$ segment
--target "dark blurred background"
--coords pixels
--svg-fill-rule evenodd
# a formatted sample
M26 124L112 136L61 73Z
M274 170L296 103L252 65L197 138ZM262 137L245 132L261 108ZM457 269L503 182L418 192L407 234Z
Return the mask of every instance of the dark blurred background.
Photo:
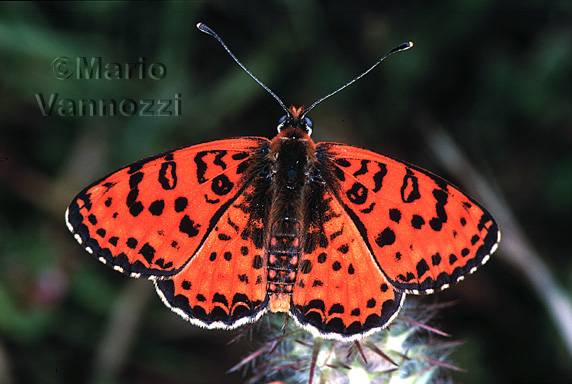
M446 177L482 200L499 219L506 238L492 261L460 285L425 301L457 300L455 305L443 309L433 324L465 342L450 359L468 372L454 374L455 381L466 383L572 382L572 335L566 314L572 291L572 263L570 237L572 210L572 3L568 1L467 0L392 2L374 6L362 1L332 5L319 1L222 2L193 1L152 4L135 2L3 3L0 9L0 383L240 383L242 376L224 373L255 347L247 340L226 346L236 332L206 331L189 325L162 305L149 282L126 279L93 259L76 244L64 225L63 214L71 198L87 184L124 164L175 147L238 135L272 136L282 112L275 102L233 63L215 41L195 29L196 22L204 21L219 32L245 64L289 104L309 104L371 65L383 52L404 41L413 40L416 48L392 58L363 80L328 101L312 113L315 140L339 141L368 148L420 165ZM169 98L181 93L182 115L167 117L43 117L36 96L40 92L46 100L54 92L61 98ZM51 62L59 57L101 57L108 62L135 62L142 56L147 63L162 62L168 71L162 80L57 80ZM483 178L476 178L447 153L457 150Z

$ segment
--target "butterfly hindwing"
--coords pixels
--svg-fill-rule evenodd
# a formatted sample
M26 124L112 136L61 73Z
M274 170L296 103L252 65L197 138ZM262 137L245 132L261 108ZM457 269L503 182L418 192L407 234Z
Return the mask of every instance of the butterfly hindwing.
M266 306L266 285L267 281L263 237L264 225L261 220L253 220L250 211L249 197L254 187L248 187L230 206L224 213L200 249L185 266L182 271L169 279L155 281L157 292L167 306L187 320L197 325L209 328L233 328L250 321L254 321L264 313Z
M183 148L145 159L116 171L83 190L71 203L66 214L67 225L77 240L88 252L120 272L136 277L164 277L176 274L199 248L228 207L244 186L244 174L254 153L268 141L263 138L240 138L212 142Z
M346 210L351 216L366 244L375 257L377 263L393 286L411 293L430 293L463 279L465 275L474 272L479 265L484 264L496 249L500 236L497 225L491 216L477 203L448 182L424 170L366 150L341 144L321 143L318 148L330 168L338 185L337 195Z
M297 322L314 333L330 338L342 339L346 341L357 338L386 326L396 315L405 297L404 293L396 291L388 282L377 266L369 250L361 238L356 226L331 191L324 191L322 201L324 205L321 222L312 224L307 230L305 246L298 271L297 281L293 291L291 311Z

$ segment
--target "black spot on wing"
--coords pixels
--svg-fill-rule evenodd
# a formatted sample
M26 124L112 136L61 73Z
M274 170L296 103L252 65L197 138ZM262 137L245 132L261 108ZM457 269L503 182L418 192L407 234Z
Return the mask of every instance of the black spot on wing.
M490 217L490 216L485 213L482 215L477 226L478 230L481 231L485 228L486 224L490 221L492 221Z
M383 180L385 176L387 173L387 169L386 164L381 163L377 163L379 170L374 174L373 178L374 182L374 186L373 191L374 193L379 191L382 187Z
M347 254L349 250L349 246L348 244L345 244L341 245L341 246L336 249L343 254Z
M355 172L353 174L355 177L366 174L368 170L368 163L371 161L367 160L361 160L360 164L361 164L360 168Z
M210 204L217 204L221 201L220 200L219 198L214 199L210 199L206 193L204 196L206 202Z
M186 209L186 208L188 204L188 200L186 197L180 196L182 197L178 197L175 201L174 207L176 212L181 212Z
M440 231L443 224L447 222L447 214L445 208L446 203L447 205L448 198L448 194L446 190L442 189L434 189L432 193L436 201L436 212L437 216L431 219L429 222L430 227L435 231Z
M339 314L343 314L344 312L344 308L342 304L336 303L331 306L329 312L328 310L328 315L330 315L330 316L337 313Z
M88 211L91 210L92 206L91 199L91 194L87 193L83 193L78 196L78 200L79 200L83 203L83 207L85 207ZM116 183L108 183L110 182L102 184L104 187L109 184L113 186Z
M248 157L250 155L246 152L240 152L232 155L231 158L234 160L242 160Z
M334 167L334 171L336 178L340 180L341 181L345 181L345 176L343 171L338 167Z
M341 228L341 229L337 231L332 233L330 236L330 240L333 240L338 237L342 235L343 233L343 228L344 230L343 224Z
M253 259L253 263L252 265L254 269L258 269L262 268L263 264L263 260L261 256L259 255L255 255Z
M245 274L240 274L238 275L239 281L240 281L246 284L248 284L248 276Z
M224 171L226 168L226 164L223 160L227 153L227 151L223 150L219 150L221 151L216 151L217 155L216 153L215 158L213 162L214 164L220 166Z
M134 237L129 237L126 242L126 244L129 248L134 249L136 248L138 243L137 239L133 238Z
M227 194L231 191L234 186L234 185L230 180L225 174L220 174L213 179L211 184L211 188L214 193L220 196L226 195Z
M335 271L339 271L341 268L341 263L337 261L335 261L332 265L332 269Z
M421 229L422 227L425 223L425 221L422 216L415 214L412 217L411 224L413 228L417 229Z
M164 200L155 200L148 208L150 213L155 216L160 216L163 212L165 204Z
M311 261L307 260L303 260L300 265L300 272L304 274L306 274L310 273L312 269L312 265Z
M397 223L399 223L401 219L401 212L400 210L396 208L393 208L389 210L389 216L391 220Z
M129 211L132 216L136 217L142 212L144 208L142 203L139 201L137 201L129 207Z
M181 220L179 224L179 231L185 234L189 237L193 237L197 236L199 232L200 224L195 223L188 215L185 215Z
M376 204L376 202L372 202L368 207L360 210L361 213L368 214L372 212Z
M227 216L227 223L237 234L239 231L239 226L229 217L231 216Z
M429 270L429 267L424 259L422 259L417 263L416 267L417 277L420 278Z
M88 217L88 221L93 225L96 225L97 223L97 219L95 215L94 214L90 214Z
M401 194L402 201L406 203L410 203L417 200L421 197L419 191L418 180L411 169L407 167L406 170L406 174L404 177L402 185L400 190Z
M137 172L142 169L143 163L144 162L140 161L129 166L127 173L130 174Z
M395 241L396 237L394 231L388 227L386 227L383 231L378 234L375 240L376 244L380 247L384 247L384 246L393 244Z
M197 167L196 172L197 179L200 184L206 182L206 178L204 177L207 169L207 166L203 159L208 153L208 151L204 151L196 154L194 158L194 161Z
M247 160L240 162L236 169L236 173L238 174L242 174L243 173L247 170L250 163L251 162Z
M227 297L219 293L214 293L212 301L214 303L220 303L227 307L228 307L228 302Z
M176 162L172 161L167 161L162 164L159 173L158 180L164 190L171 190L175 188L177 184Z
M335 163L342 167L346 168L351 166L351 164L348 160L341 158L339 158L335 160Z
M139 185L143 179L144 175L143 172L136 172L130 176L129 181L130 190L126 198L126 204L129 208L129 211L132 216L137 217L143 210L143 204L137 200L139 195Z
M365 186L359 182L355 182L350 189L346 191L346 195L351 202L358 205L366 203L368 192Z
M155 250L152 246L147 243L145 243L141 248L139 252L145 259L150 265L155 255Z

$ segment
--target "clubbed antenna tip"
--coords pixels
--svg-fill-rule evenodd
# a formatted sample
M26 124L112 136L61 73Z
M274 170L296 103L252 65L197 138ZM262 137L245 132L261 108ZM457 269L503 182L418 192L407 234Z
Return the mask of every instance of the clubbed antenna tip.
M215 33L205 24L200 22L196 24L197 29L198 29L202 32L203 32L212 36Z
M354 78L344 85L316 101L308 107L306 108L304 114L300 117L302 118L305 116L320 103L341 91L354 83L370 72L376 67L380 64L386 59L394 54L407 50L413 47L413 42L409 41L396 46L385 54L375 63L368 69Z
M414 43L410 41L403 43L400 45L392 49L389 53L390 54L392 54L398 52L407 50L413 47L414 45Z
M287 114L289 114L289 112L283 101L272 91L246 68L231 51L227 46L220 36L212 29L203 23L200 22L195 25L202 32L209 35L219 42L219 43L236 63L254 80L273 97Z

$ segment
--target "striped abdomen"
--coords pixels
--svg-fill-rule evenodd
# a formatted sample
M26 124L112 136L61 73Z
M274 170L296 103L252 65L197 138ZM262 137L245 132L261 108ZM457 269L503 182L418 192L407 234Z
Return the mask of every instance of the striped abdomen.
M268 280L267 292L271 294L291 294L296 277L301 250L300 245L301 228L302 226L299 220L291 218L285 217L274 222L271 229L270 244L268 248Z

